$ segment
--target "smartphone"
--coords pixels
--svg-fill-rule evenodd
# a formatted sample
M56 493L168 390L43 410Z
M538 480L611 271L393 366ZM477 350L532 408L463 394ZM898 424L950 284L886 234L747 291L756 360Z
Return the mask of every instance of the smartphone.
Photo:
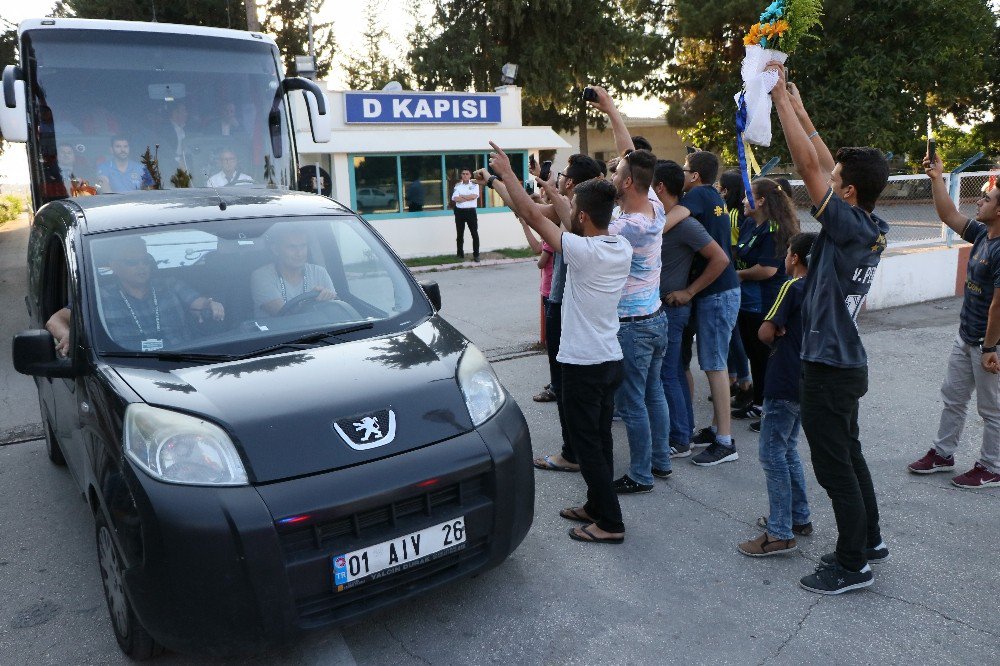
M932 166L936 157L936 140L932 137L927 140L927 153L929 157Z
M532 171L533 170L537 167L537 161L534 154L530 154L529 157L529 167Z
M546 160L541 163L540 173L539 176L543 181L547 181L550 175L552 164L552 160Z
M596 91L592 88L588 86L583 90L582 99L587 102L596 102L598 98Z
M526 192L530 195L534 194L535 188L535 182L530 179L524 181L524 188Z

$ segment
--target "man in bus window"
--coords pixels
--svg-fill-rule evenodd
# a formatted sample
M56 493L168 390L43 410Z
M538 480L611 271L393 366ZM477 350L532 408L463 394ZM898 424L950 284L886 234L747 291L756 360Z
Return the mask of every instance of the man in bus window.
M111 143L113 157L98 168L99 182L104 192L113 192L117 193L154 188L154 182L146 167L135 161L129 159L130 149L128 138L121 136L114 136Z

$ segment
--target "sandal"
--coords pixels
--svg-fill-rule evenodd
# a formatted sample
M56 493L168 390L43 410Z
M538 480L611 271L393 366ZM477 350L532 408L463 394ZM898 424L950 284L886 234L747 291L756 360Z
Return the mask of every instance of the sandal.
M537 458L533 460L533 466L538 469L548 471L555 471L577 473L580 471L579 465L574 466L560 465L552 461L552 455L547 455L542 458Z
M569 529L568 533L571 539L587 543L598 543L618 545L624 543L624 536L616 537L598 537L588 530L588 526L582 526Z
M554 402L557 398L553 391L549 388L545 388L538 394L534 395L532 399L536 402Z
M590 524L594 522L592 518L579 511L574 507L570 507L559 511L560 517L569 520L586 524Z

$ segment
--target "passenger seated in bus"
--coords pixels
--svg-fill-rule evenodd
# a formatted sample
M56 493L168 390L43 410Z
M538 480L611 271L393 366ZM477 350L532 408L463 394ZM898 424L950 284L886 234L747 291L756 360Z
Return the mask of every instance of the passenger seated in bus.
M207 187L242 186L254 184L252 177L239 171L237 156L232 150L226 149L221 152L220 159L222 170L208 178L207 183Z
M176 280L163 279L156 276L156 262L147 251L145 242L138 234L114 240L110 255L110 266L114 274L114 279L100 287L101 310L105 327L110 337L121 347L136 351L154 351L176 347L191 338L187 320L187 312L194 314L201 322L206 316L221 322L225 316L224 306L208 297L201 296L192 288Z
M206 128L206 131L209 135L231 137L242 137L245 133L236 113L236 105L230 101L225 101L221 104L219 115L215 121L210 123Z
M256 269L251 275L250 284L255 317L276 316L287 303L296 297L313 291L317 293L316 301L330 301L338 298L328 271L322 266L308 262L309 236L303 228L280 223L271 228L266 239L276 261Z
M60 178L68 196L77 196L91 194L96 194L90 168L85 158L77 153L74 147L67 143L61 143L57 149L57 164L60 174Z
M129 139L120 135L112 138L111 145L113 157L98 167L98 180L103 192L113 192L117 193L154 188L154 182L148 170L142 164L129 159L130 153Z
M170 108L168 121L161 133L162 143L160 149L162 162L165 166L169 166L169 171L173 172L177 169L182 169L191 172L190 155L187 144L188 135L190 131L188 127L188 111L186 105L182 102L176 102Z

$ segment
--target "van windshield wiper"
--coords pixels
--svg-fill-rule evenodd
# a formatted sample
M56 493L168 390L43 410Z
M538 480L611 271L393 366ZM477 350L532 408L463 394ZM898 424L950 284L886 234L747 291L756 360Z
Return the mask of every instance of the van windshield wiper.
M374 328L374 322L363 322L335 329L314 332L289 341L280 342L248 353L236 358L243 359L257 357L285 348L302 349L323 341L329 338Z
M221 362L237 360L239 356L227 354L212 354L177 352L103 352L101 356L117 358L153 358L158 360L171 361L214 362Z

